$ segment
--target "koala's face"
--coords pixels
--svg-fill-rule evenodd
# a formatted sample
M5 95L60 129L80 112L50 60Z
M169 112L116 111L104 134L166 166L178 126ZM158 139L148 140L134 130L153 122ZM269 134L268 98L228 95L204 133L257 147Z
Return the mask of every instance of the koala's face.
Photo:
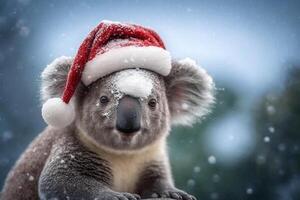
M75 127L96 144L110 150L123 151L137 150L145 147L164 137L168 134L170 128L170 124L190 125L202 116L208 113L214 101L214 85L212 79L202 68L198 66L190 59L185 59L180 61L174 61L169 75L164 77L153 72L142 70L128 69L111 74L98 80L87 87L81 84L74 95L76 110L76 116ZM69 69L72 63L72 58L63 57L57 59L44 70L42 74L42 98L44 102L49 98L61 96L65 85Z
M84 133L88 135L93 141L102 146L116 150L133 150L142 148L154 142L168 133L169 123L170 118L164 79L156 73L144 70L128 69L110 75L100 79L89 86L85 92L79 106L79 112L77 123Z

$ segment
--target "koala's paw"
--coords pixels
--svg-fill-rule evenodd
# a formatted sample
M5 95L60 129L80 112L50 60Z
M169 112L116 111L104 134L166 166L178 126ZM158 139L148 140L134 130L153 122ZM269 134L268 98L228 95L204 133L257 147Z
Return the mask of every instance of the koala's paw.
M99 196L99 197L94 200L138 200L142 198L140 196L136 194L127 193L123 193L108 191L104 191L106 192L102 192Z
M154 192L152 195L153 198L169 198L179 200L197 200L196 197L193 196L181 190L175 188L173 189L168 189L161 192Z

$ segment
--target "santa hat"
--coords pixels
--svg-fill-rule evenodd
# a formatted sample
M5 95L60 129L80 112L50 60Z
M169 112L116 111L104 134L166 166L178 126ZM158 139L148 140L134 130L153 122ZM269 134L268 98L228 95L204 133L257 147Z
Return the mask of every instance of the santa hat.
M42 109L42 116L47 124L59 128L64 127L72 123L75 117L75 111L71 99L80 81L87 86L98 79L113 72L130 68L144 68L155 72L164 76L168 75L171 69L171 57L158 34L152 30L138 25L106 21L102 21L99 25L90 32L81 45L69 71L65 87L61 98L51 98L44 103Z

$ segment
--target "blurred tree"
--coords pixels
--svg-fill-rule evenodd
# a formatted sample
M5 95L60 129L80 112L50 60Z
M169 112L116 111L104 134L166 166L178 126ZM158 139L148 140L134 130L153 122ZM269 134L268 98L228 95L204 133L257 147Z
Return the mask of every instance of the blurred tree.
M283 89L277 88L267 94L260 104L259 108L256 113L257 144L256 159L257 169L256 167L257 190L256 192L258 196L264 197L264 199L280 199L295 200L300 198L300 136L299 132L300 128L300 67L293 67L288 71Z
M169 146L171 151L171 162L175 180L177 186L195 195L200 199L205 199L218 198L219 194L217 193L218 189L219 174L222 170L218 169L218 165L210 165L207 160L209 155L206 154L202 145L204 134L208 128L224 117L224 116L236 106L238 98L235 92L229 88L216 89L216 104L211 114L207 118L202 120L202 122L196 124L192 127L175 127L172 131L170 138ZM220 86L225 84L216 84Z
M229 88L217 94L217 103L213 113L207 120L200 124L196 124L192 129L186 128L175 128L171 135L170 144L172 163L175 179L178 186L194 194L200 199L222 199L230 200L234 199L269 200L279 199L282 200L297 200L300 196L300 117L300 67L294 67L288 71L285 83L281 88L275 88L264 95L258 105L254 105L253 114L256 138L256 145L255 152L246 159L242 160L237 164L229 167L223 166L219 163L210 166L207 161L207 156L200 144L204 132L217 120L223 117L227 112L236 107L237 97Z

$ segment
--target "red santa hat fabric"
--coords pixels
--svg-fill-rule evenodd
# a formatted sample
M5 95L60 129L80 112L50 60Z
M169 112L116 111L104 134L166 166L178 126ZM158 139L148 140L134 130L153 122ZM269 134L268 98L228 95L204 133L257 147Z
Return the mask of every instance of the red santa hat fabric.
M164 43L156 32L148 28L132 24L107 21L102 21L99 25L92 30L82 43L75 57L69 72L65 87L61 98L51 98L44 103L42 109L42 115L46 123L52 126L60 128L64 127L73 122L75 115L74 106L70 101L80 81L87 86L102 77L109 74L123 69L134 68L142 68L150 70L160 74L164 76L168 75L171 69L171 57L169 53L165 48Z

